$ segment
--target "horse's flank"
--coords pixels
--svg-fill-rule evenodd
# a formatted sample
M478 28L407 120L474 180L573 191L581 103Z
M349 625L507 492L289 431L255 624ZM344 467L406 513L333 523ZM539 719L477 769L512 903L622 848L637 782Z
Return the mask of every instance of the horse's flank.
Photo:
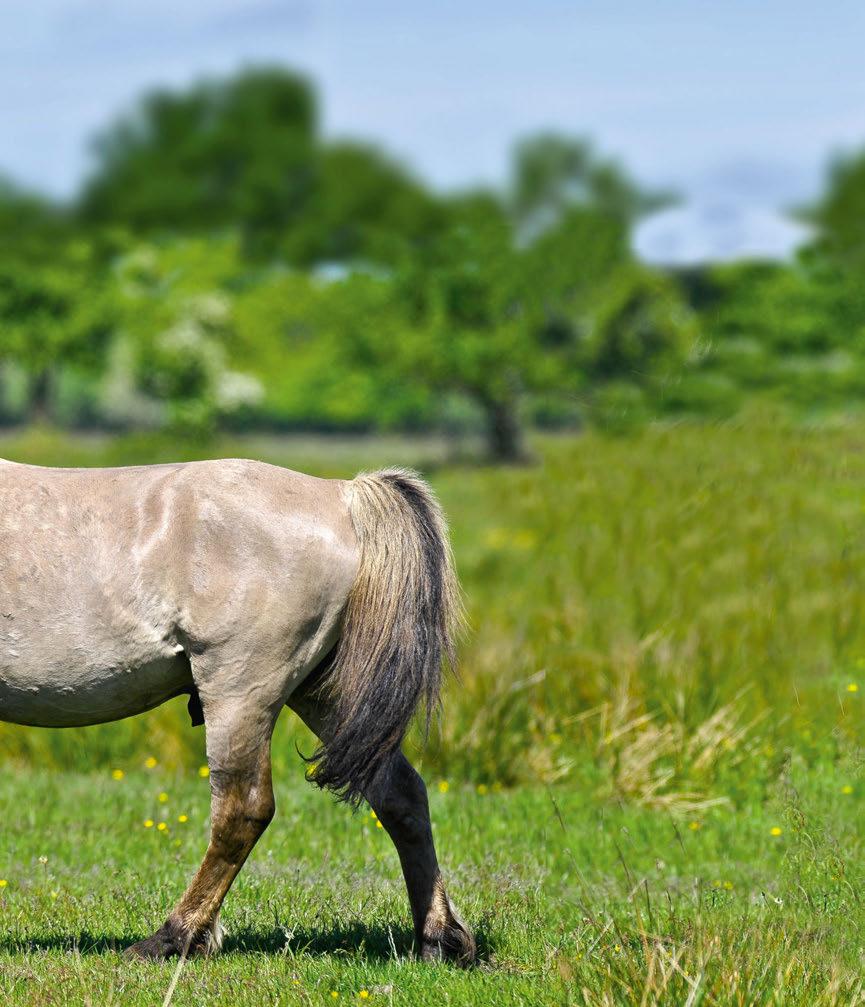
M254 461L223 460L121 469L50 469L0 461L0 719L41 726L73 726L113 720L139 713L196 686L205 691L217 683L193 682L190 656L218 649L231 640L246 641L230 653L231 674L217 688L237 695L256 689L283 703L333 645L358 565L359 551L349 512L345 481L319 479ZM284 669L284 684L261 681L259 675L272 676L274 667Z

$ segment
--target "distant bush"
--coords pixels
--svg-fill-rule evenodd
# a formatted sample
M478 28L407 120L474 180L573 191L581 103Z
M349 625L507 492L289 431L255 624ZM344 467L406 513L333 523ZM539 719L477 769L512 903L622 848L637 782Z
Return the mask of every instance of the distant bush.
M599 390L593 398L589 414L591 422L601 430L615 434L626 434L644 425L650 417L649 403L643 390L636 385L624 382L611 382Z
M731 376L723 373L698 371L685 373L678 378L666 384L660 391L656 401L660 411L665 414L680 414L718 419L730 417L736 413L742 405L744 400L743 390Z

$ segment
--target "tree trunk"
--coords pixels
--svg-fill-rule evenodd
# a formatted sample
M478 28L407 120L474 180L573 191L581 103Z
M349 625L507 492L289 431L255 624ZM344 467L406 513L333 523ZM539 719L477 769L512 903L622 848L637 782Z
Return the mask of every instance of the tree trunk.
M29 407L29 418L31 423L38 424L48 424L51 418L52 377L50 367L44 367L33 376L30 386Z
M523 434L518 414L516 399L504 399L502 400L489 400L484 403L488 421L488 445L491 458L497 462L510 463L522 463L528 460L523 443Z

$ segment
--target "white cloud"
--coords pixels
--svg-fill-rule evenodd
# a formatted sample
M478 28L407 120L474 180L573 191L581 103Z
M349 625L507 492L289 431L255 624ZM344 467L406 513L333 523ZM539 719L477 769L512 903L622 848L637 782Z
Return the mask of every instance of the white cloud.
M810 235L809 229L783 216L774 209L742 203L725 201L696 203L661 212L645 221L636 229L633 241L635 252L644 262L666 266L685 266L715 262L726 262L744 258L763 260L788 259Z

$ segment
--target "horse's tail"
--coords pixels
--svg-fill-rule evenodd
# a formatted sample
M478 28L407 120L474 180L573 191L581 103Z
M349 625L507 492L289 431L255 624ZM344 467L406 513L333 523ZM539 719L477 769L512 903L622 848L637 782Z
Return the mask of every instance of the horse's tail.
M359 475L348 485L350 513L360 547L360 566L349 597L341 634L323 684L330 699L331 713L324 742L311 760L316 764L309 778L356 805L383 763L400 746L418 704L425 704L427 728L439 695L443 657L454 667L455 636L461 619L461 601L444 516L430 488L416 473L400 468Z

